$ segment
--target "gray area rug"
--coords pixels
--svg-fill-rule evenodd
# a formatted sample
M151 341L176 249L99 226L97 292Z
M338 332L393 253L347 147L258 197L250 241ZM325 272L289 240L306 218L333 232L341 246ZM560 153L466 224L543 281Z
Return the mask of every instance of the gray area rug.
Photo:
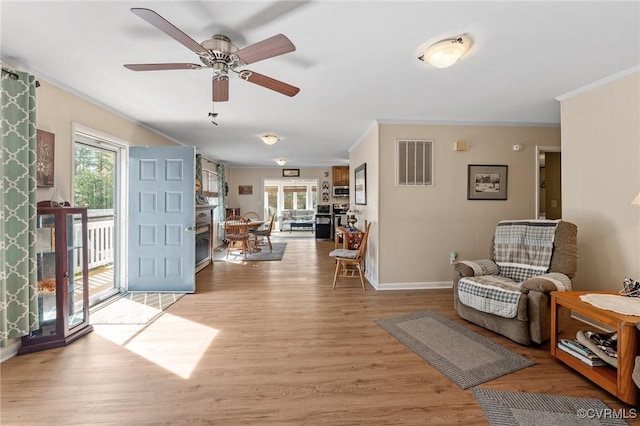
M231 262L252 261L281 261L288 243L272 243L273 249L271 253L268 246L260 246L261 252L247 253L246 260L243 254L238 251L232 251L227 258L226 245L215 249L212 255L213 261L226 261Z
M375 322L463 389L469 388L535 364L536 363L468 329L453 322L433 311L422 311L395 317L378 320Z
M611 409L603 402L597 399L582 398L542 394L495 390L491 389L473 388L475 396L481 406L490 425L501 426L531 426L604 425L610 426L627 425L621 418L624 414ZM627 414L631 415L631 411L627 409ZM617 418L614 414L620 414Z
M185 294L179 293L139 293L126 293L114 301L106 304L95 310L90 312L90 323L95 325L102 324L118 324L122 325L147 324L163 313L163 311L180 299Z

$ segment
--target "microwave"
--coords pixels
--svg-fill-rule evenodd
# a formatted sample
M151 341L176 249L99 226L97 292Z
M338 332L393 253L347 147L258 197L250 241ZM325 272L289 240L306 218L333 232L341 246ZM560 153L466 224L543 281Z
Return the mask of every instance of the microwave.
M348 198L349 196L349 186L333 186L333 197L336 198Z

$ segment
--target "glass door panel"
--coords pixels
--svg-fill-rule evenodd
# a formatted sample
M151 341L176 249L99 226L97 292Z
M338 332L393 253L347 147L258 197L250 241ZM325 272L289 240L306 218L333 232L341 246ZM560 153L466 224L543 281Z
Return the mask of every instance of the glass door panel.
M86 134L76 133L74 161L74 204L88 208L88 243L89 295L90 305L96 304L120 291L119 272L119 230L120 222L117 217L119 194L121 147L105 141L95 139Z
M30 337L35 338L53 336L57 334L56 287L55 216L50 214L39 215L37 219L37 229L36 252L38 289L37 287L39 328L31 332Z
M67 228L68 232L67 243L68 281L68 326L71 328L83 323L86 317L85 312L83 284L85 279L85 274L83 266L82 223L82 214L67 214Z

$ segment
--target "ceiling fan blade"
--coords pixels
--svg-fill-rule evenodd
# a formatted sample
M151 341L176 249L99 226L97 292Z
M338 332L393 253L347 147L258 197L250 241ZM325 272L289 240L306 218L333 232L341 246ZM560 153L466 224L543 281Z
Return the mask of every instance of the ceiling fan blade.
M221 78L214 78L212 81L212 98L213 102L224 102L228 101L229 97L229 79L225 77Z
M132 12L179 42L194 52L200 54L208 51L205 48L186 34L154 11L150 9L142 8L131 8L131 12Z
M187 63L160 63L158 64L125 64L124 67L134 71L144 71L167 70L192 69L199 69L203 67L197 64Z
M266 39L243 48L233 54L246 64L249 64L280 55L294 51L295 47L291 41L287 37L282 34L279 34Z
M292 97L296 95L301 89L283 82L261 74L252 71L244 70L240 72L240 77L245 80L283 94L287 96Z

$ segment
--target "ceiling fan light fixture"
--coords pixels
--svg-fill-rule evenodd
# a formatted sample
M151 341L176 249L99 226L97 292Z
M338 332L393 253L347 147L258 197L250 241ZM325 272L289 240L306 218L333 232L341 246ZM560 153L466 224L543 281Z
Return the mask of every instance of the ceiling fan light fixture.
M471 40L467 35L462 35L457 37L441 40L428 47L418 59L419 59L437 68L446 68L451 66L454 64L467 52L471 45Z
M264 134L260 136L260 138L264 143L268 145L272 145L279 141L280 137L274 134Z
M279 166L283 166L287 163L287 159L283 158L278 158L280 159L276 159L275 161Z

